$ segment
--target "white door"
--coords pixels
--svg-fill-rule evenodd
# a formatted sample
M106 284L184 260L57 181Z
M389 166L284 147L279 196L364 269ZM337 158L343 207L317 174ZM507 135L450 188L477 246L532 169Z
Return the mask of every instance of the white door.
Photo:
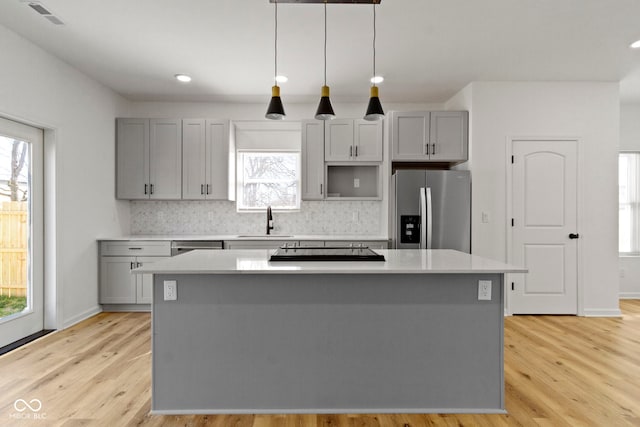
M517 140L513 142L512 185L512 232L511 261L517 265L523 265L529 270L528 274L516 275L510 295L511 311L515 314L577 314L577 251L578 247L577 212L577 140Z
M44 309L43 246L44 240L43 215L43 130L0 118L0 347L21 339L44 329Z

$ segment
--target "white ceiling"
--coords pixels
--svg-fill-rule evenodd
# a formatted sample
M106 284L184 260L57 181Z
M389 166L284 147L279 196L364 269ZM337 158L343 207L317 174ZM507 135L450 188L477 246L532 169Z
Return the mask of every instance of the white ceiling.
M471 81L621 81L621 95L624 102L640 101L640 50L631 50L628 44L640 38L640 0L383 0L377 8L377 72L386 78L379 91L383 102L443 102ZM11 29L129 99L136 100L267 102L273 82L274 5L264 0L42 0L42 4L67 24L58 27L36 13L22 0L0 0L0 23ZM372 5L328 5L328 82L333 100L348 102L366 102L372 63ZM281 84L283 102L314 102L319 96L323 75L323 5L279 4L279 73L289 76L289 82ZM191 74L194 82L180 85L172 76L177 73Z

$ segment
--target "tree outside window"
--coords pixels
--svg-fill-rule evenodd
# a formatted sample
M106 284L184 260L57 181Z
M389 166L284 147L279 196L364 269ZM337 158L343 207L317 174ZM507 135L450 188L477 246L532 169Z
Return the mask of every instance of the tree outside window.
M300 208L300 152L238 151L238 178L237 211L264 210L268 205L275 209L284 210L295 210Z

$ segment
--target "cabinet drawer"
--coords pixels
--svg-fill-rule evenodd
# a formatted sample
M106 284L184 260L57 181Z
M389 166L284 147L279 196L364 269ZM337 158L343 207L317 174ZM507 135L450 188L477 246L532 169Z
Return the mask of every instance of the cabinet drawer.
M241 241L224 241L224 248L233 250L236 249L276 249L286 244L291 245L297 245L297 241L268 240L261 240L251 241L243 240Z
M170 241L103 241L101 244L101 256L170 256L171 254Z
M326 246L341 247L345 246L347 247L351 245L356 246L360 245L368 247L371 249L388 249L388 241L326 241L325 244Z

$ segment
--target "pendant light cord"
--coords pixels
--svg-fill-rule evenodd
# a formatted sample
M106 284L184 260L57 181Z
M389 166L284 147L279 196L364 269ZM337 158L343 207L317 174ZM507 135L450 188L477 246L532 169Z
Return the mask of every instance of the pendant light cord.
M325 0L324 5L324 86L326 86L326 71L327 53L326 55L327 47L327 5L326 0Z
M376 5L374 1L373 6L373 59L373 86L376 86L375 80L376 74Z
M278 24L277 1L274 3L275 7L275 23L274 52L275 50L274 59L274 83L277 87L277 57L278 51L277 44Z

